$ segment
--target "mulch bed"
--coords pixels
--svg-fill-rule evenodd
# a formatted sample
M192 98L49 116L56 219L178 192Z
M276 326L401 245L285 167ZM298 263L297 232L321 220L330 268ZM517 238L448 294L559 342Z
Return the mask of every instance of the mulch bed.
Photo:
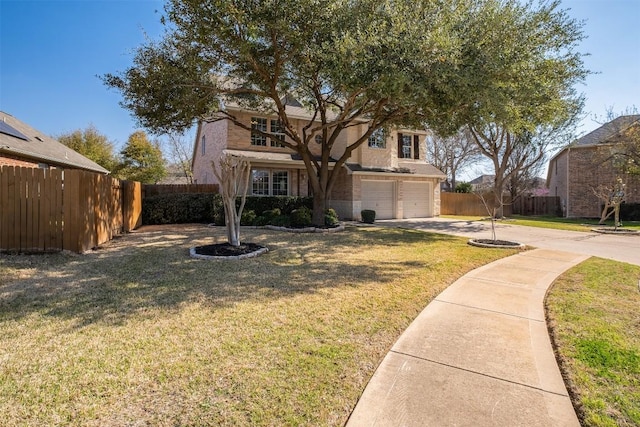
M242 243L237 247L233 246L228 243L220 243L218 244L214 244L195 247L195 253L199 255L211 256L230 257L243 255L253 253L265 247L254 243Z

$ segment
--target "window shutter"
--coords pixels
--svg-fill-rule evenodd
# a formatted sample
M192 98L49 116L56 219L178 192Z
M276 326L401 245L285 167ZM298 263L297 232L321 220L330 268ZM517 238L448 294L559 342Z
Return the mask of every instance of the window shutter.
M398 158L403 158L403 148L402 144L403 136L401 133L398 133L398 154L397 152Z
M420 157L420 149L419 151L420 145L419 137L418 135L414 135L413 140L414 138L414 159L419 159Z

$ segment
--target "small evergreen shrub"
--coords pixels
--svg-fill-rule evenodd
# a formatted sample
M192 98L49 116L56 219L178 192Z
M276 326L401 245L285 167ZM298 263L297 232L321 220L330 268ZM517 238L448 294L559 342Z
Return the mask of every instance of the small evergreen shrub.
M291 220L291 225L295 227L305 227L311 225L312 221L312 213L311 209L307 208L305 205L299 208L292 211L290 216Z
M268 223L270 225L272 225L280 227L289 227L292 225L291 216L287 215L281 215L273 217L272 217Z
M361 211L361 215L363 223L373 224L375 221L376 212L373 210L371 210L366 209Z
M331 208L330 208L325 211L324 222L326 227L334 227L338 225L339 223L339 219L337 214L335 210Z
M249 210L243 209L243 211L241 217L241 225L254 225L256 221L257 217L254 211L253 210Z

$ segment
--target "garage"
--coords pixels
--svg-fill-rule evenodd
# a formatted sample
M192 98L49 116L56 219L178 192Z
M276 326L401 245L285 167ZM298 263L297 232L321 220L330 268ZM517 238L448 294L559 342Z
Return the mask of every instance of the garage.
M403 218L420 218L433 216L431 201L433 197L432 184L427 182L413 182L405 181L402 186L403 200Z
M375 210L376 214L376 219L390 219L394 218L394 181L373 181L363 180L361 183L361 209Z

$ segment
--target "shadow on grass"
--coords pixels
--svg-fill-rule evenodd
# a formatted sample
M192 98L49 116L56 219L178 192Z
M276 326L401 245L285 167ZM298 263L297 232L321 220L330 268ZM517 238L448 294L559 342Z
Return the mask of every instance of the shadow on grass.
M195 302L206 305L215 310L248 300L286 298L300 294L315 293L327 288L364 285L381 286L394 280L409 268L429 268L411 257L412 246L441 242L464 244L461 240L450 236L389 228L349 229L344 233L322 234L294 234L255 229L243 229L242 239L267 246L271 251L256 258L234 261L197 260L189 257L189 247L225 241L225 228L211 228L199 225L149 227L115 240L96 251L83 255L58 254L5 256L0 257L0 271L7 268L15 277L0 283L0 321L17 320L34 314L72 320L77 328L99 322L120 324L133 316L142 316L155 310L179 310L182 304ZM396 255L386 257L373 254L396 247L407 247L400 260Z

